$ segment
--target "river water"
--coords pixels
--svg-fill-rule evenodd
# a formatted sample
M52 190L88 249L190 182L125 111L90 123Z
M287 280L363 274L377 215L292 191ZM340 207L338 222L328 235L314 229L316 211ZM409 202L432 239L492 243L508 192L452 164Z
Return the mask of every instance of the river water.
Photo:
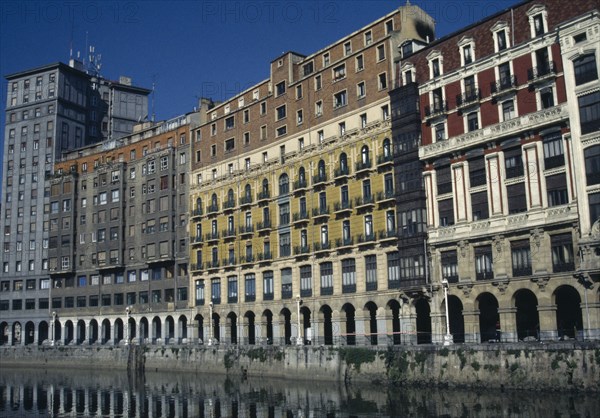
M0 417L235 417L244 418L281 417L286 418L397 417L597 417L600 410L600 395L586 394L493 390L482 387L477 390L422 388L388 388L371 384L346 386L330 383L255 378L229 379L224 376L178 373L147 373L142 377L128 376L126 372L114 371L47 369L14 369L2 367L0 371Z

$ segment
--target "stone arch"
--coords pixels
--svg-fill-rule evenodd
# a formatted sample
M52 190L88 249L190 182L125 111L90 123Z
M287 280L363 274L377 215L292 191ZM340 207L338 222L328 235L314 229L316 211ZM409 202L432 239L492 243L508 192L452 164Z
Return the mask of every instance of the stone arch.
M138 337L137 332L137 326L135 318L131 317L129 317L126 331L126 340L128 337L129 341L129 342L133 339L137 338Z
M75 328L73 322L70 320L66 320L64 328L65 336L64 340L65 344L69 344L73 342L75 337Z
M520 340L535 339L539 339L539 316L537 308L538 303L537 298L531 290L527 289L521 289L516 291L513 297L513 302L516 309L516 318L517 338Z
M356 345L356 328L355 313L356 311L353 305L349 303L347 303L342 306L341 310L345 315L345 319L342 323L343 332L341 333L347 345Z
M391 341L393 345L400 345L402 338L402 333L400 318L400 312L401 308L400 304L397 300L393 299L387 302L386 307L388 311L387 317L388 322L392 323L387 325L389 330L390 328L392 332Z
M150 337L153 343L162 338L162 324L161 319L157 316L155 316L152 320L152 326L151 337Z
M282 173L279 178L279 195L284 195L288 193L289 193L289 178L287 174L288 173Z
M111 337L111 325L109 320L108 319L104 319L101 324L101 344L104 344L110 341Z
M349 170L348 169L348 160L347 155L345 152L341 152L339 158L339 166L340 174L347 174Z
M0 345L3 345L8 344L9 326L8 322L2 321L4 322L0 322Z
M429 303L426 299L421 297L415 301L415 306L417 318L416 320L417 332L417 344L430 344L432 341L431 309Z
M367 344L372 345L378 345L378 340L377 313L378 307L374 302L370 301L365 304L364 308L364 313L367 318L368 327L365 331L366 336L367 340Z
M117 318L114 323L114 340L117 344L121 342L124 338L124 324L122 319L121 318Z
M89 324L88 339L90 343L90 344L97 343L99 339L99 327L98 323L96 319L92 319Z
M25 325L25 345L29 345L34 343L35 341L35 325L32 321L28 321Z
M333 311L329 305L325 304L320 308L319 313L321 317L321 321L323 324L323 339L322 343L325 345L333 345L333 324L332 317ZM321 341L318 342L321 343Z
M48 340L49 336L49 326L47 321L41 321L38 326L38 345L42 344L45 340ZM0 325L0 345L2 344L1 341L3 335L2 331L2 327Z
M252 345L256 344L256 337L255 318L255 314L251 311L247 311L244 315L244 320L247 327L247 342L245 343Z
M168 315L165 320L166 333L165 336L165 343L172 343L175 337L175 323L174 318L170 315Z
M52 340L57 341L61 341L62 337L62 326L61 322L57 319L54 320L54 324L53 335Z
M200 314L196 314L195 318L194 316L194 320L196 323L196 330L197 328L199 342L202 343L204 342L204 319L202 315Z
M76 328L76 340L77 344L82 344L86 339L86 325L84 320L81 319L77 321Z
M180 342L184 339L188 339L187 329L187 325L188 321L186 316L184 315L180 315L178 319L178 330L179 342Z
M142 343L148 341L150 337L150 329L148 320L146 317L142 317L139 321L139 329L140 327L139 334L140 342Z
M557 287L553 294L553 298L556 306L556 320L558 337L562 340L566 337L571 338L577 338L577 333L583 330L583 325L581 305L581 298L578 292L573 286L567 285Z
M382 143L383 151L383 155L386 160L392 156L392 149L391 142L389 138L385 138Z
M216 341L220 341L221 339L220 324L220 316L217 312L213 312L212 317L212 338L216 340Z
M226 316L227 328L226 326L228 337L229 335L229 340L231 344L238 344L238 330L237 332L238 322L237 315L232 311ZM245 343L245 336L244 341Z
M363 166L364 166L368 165L370 161L369 152L369 148L367 145L363 145L361 149L361 162Z
M273 318L273 313L267 308L262 314L262 324L264 324L264 332L260 333L266 338L266 344L272 344L274 339Z
M300 318L301 326L300 335L303 339L304 344L308 344L312 343L312 328L311 324L312 318L311 319L312 312L308 306L301 306L300 311Z
M19 345L21 344L22 334L23 331L21 323L17 321L13 323L12 328L12 340L11 344L14 345Z
M291 343L292 332L291 321L291 313L289 309L283 308L279 314L279 323L283 330L283 340L281 343L285 345L290 345Z
M463 312L463 306L462 302L458 296L454 295L448 295L448 307L449 317L450 333L452 334L454 343L465 343L465 332Z
M495 296L488 292L484 292L479 295L476 300L476 309L479 309L479 324L480 342L486 342L490 340L497 340L498 338L496 330L501 326L498 310L498 301Z

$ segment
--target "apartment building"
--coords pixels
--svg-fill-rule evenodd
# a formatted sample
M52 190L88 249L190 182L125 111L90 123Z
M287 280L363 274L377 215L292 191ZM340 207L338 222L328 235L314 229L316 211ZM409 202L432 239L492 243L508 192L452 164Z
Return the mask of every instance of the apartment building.
M431 274L439 289L446 284L448 292L449 330L456 342L514 341L531 339L597 338L599 329L598 292L587 289L598 280L598 187L600 102L598 92L599 27L597 2L577 1L577 7L567 7L557 0L522 3L428 45L407 42L400 66L403 90L418 84L421 119L421 144L419 155L424 168L429 253L431 257ZM433 300L432 310L438 313L439 326L445 328L445 300L440 289Z
M122 78L118 83L83 71L81 63L73 61L69 65L58 63L35 68L6 76L8 82L4 142L1 228L0 245L2 249L2 273L0 277L0 315L4 321L0 328L0 342L20 344L38 339L32 330L25 336L25 321L31 320L35 323L49 319L50 305L48 293L50 288L48 247L49 243L49 200L50 188L47 179L54 171L53 163L65 152L108 138L116 138L129 131L135 122L147 115L147 98L149 90L132 86L130 78Z
M194 131L191 196L190 243L191 303L195 324L193 337L207 342L250 343L386 344L416 338L416 324L408 312L413 308L398 302L399 288L420 290L425 283L424 267L403 266L398 246L394 139L392 133L390 92L395 82L394 63L403 39L433 39L433 20L419 8L408 4L309 56L288 52L271 61L269 78L210 110L207 123ZM418 246L422 261L424 248L421 242Z

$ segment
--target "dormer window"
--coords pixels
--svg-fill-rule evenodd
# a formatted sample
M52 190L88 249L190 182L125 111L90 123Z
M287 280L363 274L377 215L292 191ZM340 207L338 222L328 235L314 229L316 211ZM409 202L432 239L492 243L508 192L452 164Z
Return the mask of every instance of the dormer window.
M439 50L432 50L426 57L428 61L429 67L429 78L435 78L443 74L443 58Z
M401 68L402 79L403 85L407 85L413 82L416 82L415 70L414 65L410 63L405 63Z
M534 38L542 35L547 32L548 28L547 19L547 11L545 5L537 4L530 8L527 12L529 18L531 37Z
M509 28L506 22L500 21L493 26L491 30L493 34L494 40L495 52L499 52L510 48Z

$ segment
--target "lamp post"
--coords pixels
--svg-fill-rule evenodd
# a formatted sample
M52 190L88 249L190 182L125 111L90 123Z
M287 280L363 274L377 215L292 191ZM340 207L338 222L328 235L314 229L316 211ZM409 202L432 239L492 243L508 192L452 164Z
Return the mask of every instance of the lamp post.
M51 331L52 335L51 342L51 346L54 346L55 344L55 323L57 314L54 310L52 313L52 318Z
M209 335L208 344L209 346L212 345L213 325L213 317L212 319L213 313L213 301L209 302Z
M448 296L448 292L449 284L446 278L443 278L441 282L444 290L445 307L446 327L446 333L443 339L443 345L446 346L453 344L453 336L450 332L449 315Z
M131 307L127 306L125 310L126 312L126 324L125 326L126 328L125 345L129 345L129 338L130 334L129 323L129 319L130 315Z
M299 294L296 296L297 308L297 321L298 333L296 341L297 346L302 346L303 344L303 340L301 330L300 308L300 306L302 302Z

